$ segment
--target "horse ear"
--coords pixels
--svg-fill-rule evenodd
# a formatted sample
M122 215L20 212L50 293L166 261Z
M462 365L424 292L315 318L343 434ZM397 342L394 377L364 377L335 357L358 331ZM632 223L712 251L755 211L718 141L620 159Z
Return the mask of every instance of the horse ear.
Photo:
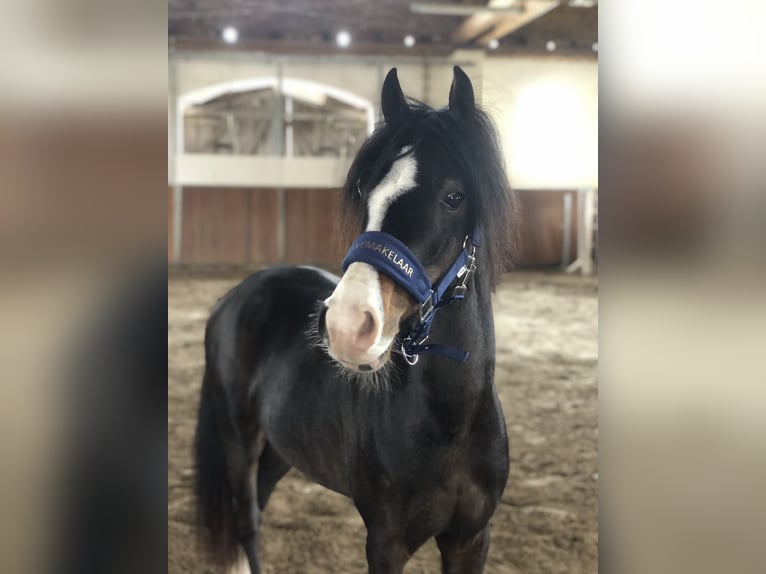
M385 121L388 125L396 124L409 108L401 88L398 78L396 68L392 68L388 73L384 81L382 89L381 102L382 110Z
M455 111L462 117L466 119L473 117L475 106L475 101L473 87L471 81L462 69L458 66L453 66L454 73L449 95L449 109Z

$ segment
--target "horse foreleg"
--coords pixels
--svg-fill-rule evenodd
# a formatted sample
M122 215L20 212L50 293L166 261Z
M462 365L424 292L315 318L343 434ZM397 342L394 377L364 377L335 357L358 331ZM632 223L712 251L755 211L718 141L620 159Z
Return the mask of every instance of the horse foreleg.
M436 537L437 544L441 553L443 574L479 574L483 572L490 541L489 527L488 525L472 537L466 538L455 537L448 534L444 534Z
M368 527L366 550L369 574L401 574L404 566L410 557L405 544L400 535L389 529Z

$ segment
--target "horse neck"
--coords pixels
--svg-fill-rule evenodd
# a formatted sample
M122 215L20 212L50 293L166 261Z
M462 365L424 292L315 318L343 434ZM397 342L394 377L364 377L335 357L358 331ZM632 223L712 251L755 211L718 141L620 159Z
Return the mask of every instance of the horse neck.
M431 330L430 341L463 349L470 353L468 361L462 365L457 365L449 359L436 356L422 355L424 365L415 381L425 390L433 409L446 424L453 427L466 423L481 400L489 396L493 384L495 349L495 341L491 302L491 291L488 275L480 272L470 281L468 293L463 301L454 303L438 311Z
M436 318L431 333L432 342L448 344L468 351L474 360L468 362L474 369L483 361L491 360L494 365L495 345L494 326L491 299L491 290L488 274L480 272L471 279L464 301L452 303L440 312L445 316ZM457 373L461 370L453 369L449 371Z

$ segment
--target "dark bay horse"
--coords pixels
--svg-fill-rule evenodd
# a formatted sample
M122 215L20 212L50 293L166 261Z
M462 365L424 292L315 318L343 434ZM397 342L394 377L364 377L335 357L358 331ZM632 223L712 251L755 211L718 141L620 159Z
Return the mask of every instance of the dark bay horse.
M206 362L195 443L196 491L200 531L221 568L234 566L243 549L252 573L259 572L257 545L260 516L277 482L294 466L315 482L351 498L367 526L366 552L370 573L397 573L420 546L434 536L441 552L444 573L482 573L489 546L489 522L507 481L509 464L506 428L494 384L495 342L490 294L510 256L514 223L513 201L492 122L475 103L472 84L461 68L455 67L448 108L436 110L404 98L394 69L387 75L382 92L383 122L355 157L342 193L343 220L351 237L361 233L345 258L343 279L310 267L277 267L256 273L228 292L212 310L205 336Z

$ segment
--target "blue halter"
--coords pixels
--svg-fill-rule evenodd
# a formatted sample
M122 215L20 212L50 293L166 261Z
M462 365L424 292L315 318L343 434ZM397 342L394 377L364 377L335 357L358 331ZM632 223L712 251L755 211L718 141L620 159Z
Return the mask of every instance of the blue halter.
M414 366L420 354L436 354L464 363L468 357L468 352L456 348L438 344L426 344L435 314L438 309L455 301L463 300L467 289L467 282L476 268L475 261L476 248L480 245L479 233L475 232L470 236L466 236L461 253L440 280L432 285L422 265L406 245L390 234L378 231L369 231L361 234L351 245L342 263L343 272L354 262L367 263L388 277L407 292L421 306L414 326L409 334L401 339L401 349L407 363ZM458 278L461 282L447 295L449 289Z

